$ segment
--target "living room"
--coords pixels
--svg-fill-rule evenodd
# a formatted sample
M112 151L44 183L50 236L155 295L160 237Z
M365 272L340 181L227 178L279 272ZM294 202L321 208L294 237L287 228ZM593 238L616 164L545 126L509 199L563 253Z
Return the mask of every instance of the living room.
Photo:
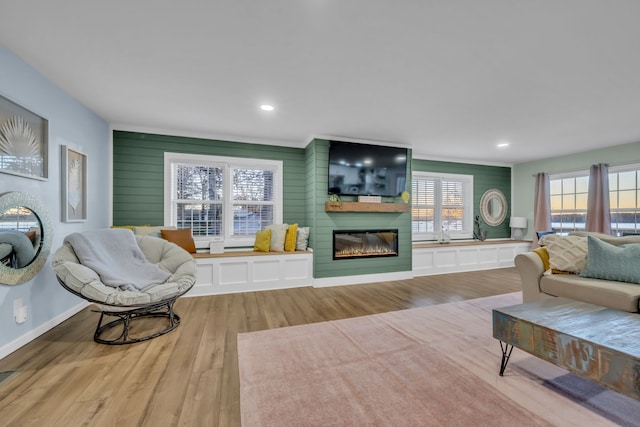
M164 222L162 201L158 207L156 192L151 201L140 198L141 204L150 203L148 219L127 216L115 183L119 173L116 146L126 134L141 139L155 136L171 140L197 140L212 145L214 152L220 144L227 144L225 155L235 150L255 153L257 145L275 153L287 151L289 156L294 156L298 177L306 174L307 163L315 160L304 155L310 144L323 146L331 135L362 141L388 141L388 145L411 146L414 171L420 169L459 173L476 168L474 184L479 186L474 195L476 207L484 190L497 187L502 189L508 201L509 216L528 218L525 240L533 237L534 174L542 171L555 175L587 170L594 163L608 163L611 167L640 164L640 134L636 123L637 112L618 99L637 99L636 88L626 84L630 75L637 75L638 65L634 52L625 43L607 57L603 52L608 45L586 53L576 65L577 69L591 66L611 79L610 92L595 84L602 94L590 92L582 98L582 104L601 104L584 113L566 104L562 122L541 137L551 141L552 146L524 147L513 141L511 150L526 152L530 160L497 160L503 151L495 150L493 137L479 132L490 144L475 143L477 149L455 148L453 140L458 139L463 143L474 136L463 131L444 144L429 145L448 145L449 156L423 148L424 153L412 146L410 136L381 131L376 140L362 128L344 126L335 130L322 127L322 121L306 133L307 137L294 143L284 132L281 139L270 136L262 138L260 133L238 134L230 127L205 129L189 125L187 116L196 113L187 111L165 126L152 126L143 122L106 119L92 109L86 99L80 100L64 88L69 82L49 65L39 63L36 56L14 53L21 45L3 31L0 41L0 95L48 120L48 180L39 180L4 174L0 176L2 192L17 191L31 194L47 207L53 226L52 249L60 247L65 236L77 231L104 228L112 225L143 224L160 225ZM19 286L0 286L0 357L4 357L85 308L80 300L59 286L51 267L47 265L30 281ZM62 145L76 147L86 154L88 161L87 219L81 222L66 222L61 219L61 149ZM326 265L318 267L317 278L334 280L367 274L390 274L387 280L395 280L393 274L412 272L410 232L404 230L400 259L369 259L365 265L341 261L344 272ZM323 208L308 205L306 188L289 184L283 222L322 225L314 216L325 215ZM539 108L527 111L516 117L507 114L513 107L499 111L506 119L524 122L524 127L534 128L560 113L551 106L565 96L563 85L571 86L572 82L564 80L555 86L557 96L539 100ZM510 104L515 97L503 95L498 100L486 92L467 106L471 110L453 114L447 125L452 128L478 127L473 118L476 113L490 103ZM329 250L329 233L321 238L312 230L312 248L320 254ZM17 324L14 318L14 300L26 301L28 314L26 322ZM488 237L509 239L511 231L505 222ZM125 94L107 101L119 106L125 118L129 109ZM281 125L270 124L268 117L260 116L258 129L269 129L268 135ZM316 203L324 205L329 196L319 187L312 193ZM623 25L618 26L628 31L620 39L634 41L637 33ZM133 86L131 98L145 98L146 85L139 92ZM70 79L91 80L90 73L83 69L82 75L72 75ZM411 218L408 213L400 216L401 227L407 227ZM602 116L602 128L584 130ZM606 63L619 65L615 72L607 73ZM464 23L478 29L472 18L465 15ZM364 100L373 104L392 93ZM62 61L65 57L64 46L55 50ZM624 19L634 14L615 12L616 18ZM106 58L104 63L93 63L96 68L110 67ZM574 85L589 86L588 76ZM336 221L358 221L362 215L343 220L340 216ZM7 13L0 20L5 25L13 14ZM137 9L131 16L140 19L145 15ZM333 76L335 86L341 87L340 76ZM442 100L436 109L446 109L448 104ZM464 95L451 93L460 96L454 104L463 103ZM486 178L496 173L500 176L497 181ZM154 186L162 191L161 177ZM101 98L107 95L96 91L94 97ZM129 60L141 53L134 49ZM472 85L475 77L470 73L467 77ZM322 116L322 111L314 111L308 114ZM215 112L224 119L223 108ZM389 217L373 214L379 218L384 222ZM538 11L541 20L548 11ZM592 14L589 23L599 22ZM268 155L287 161L279 154ZM426 111L420 117L428 117L432 111ZM38 45L38 41L32 40L27 45ZM598 1L591 4L598 11ZM323 94L313 93L320 100ZM482 10L473 9L483 17Z

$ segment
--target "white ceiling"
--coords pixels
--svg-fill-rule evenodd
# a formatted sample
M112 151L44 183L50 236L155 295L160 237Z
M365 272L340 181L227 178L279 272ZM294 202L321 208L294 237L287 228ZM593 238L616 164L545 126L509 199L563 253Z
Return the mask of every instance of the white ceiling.
M0 42L116 128L228 138L303 147L315 136L332 136L410 145L416 156L493 164L510 164L640 140L640 0L181 0L0 0ZM272 103L277 109L269 114L258 108L261 103ZM506 150L495 148L501 139L512 142Z

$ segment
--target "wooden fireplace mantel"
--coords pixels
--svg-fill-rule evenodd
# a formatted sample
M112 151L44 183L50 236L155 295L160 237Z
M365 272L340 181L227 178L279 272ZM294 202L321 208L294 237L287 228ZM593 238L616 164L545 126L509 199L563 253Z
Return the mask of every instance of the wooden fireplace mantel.
M397 213L408 212L410 209L410 205L403 203L381 203L359 202L341 201L343 202L333 201L325 201L325 212L388 212Z

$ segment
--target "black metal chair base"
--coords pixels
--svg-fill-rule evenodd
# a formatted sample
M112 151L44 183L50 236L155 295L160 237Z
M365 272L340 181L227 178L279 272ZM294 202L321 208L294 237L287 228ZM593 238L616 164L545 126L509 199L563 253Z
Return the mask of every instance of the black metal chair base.
M98 343L110 345L119 345L136 343L152 339L165 334L173 330L179 326L180 322L180 317L173 311L173 306L176 299L171 300L156 304L125 311L100 311L101 315L96 329L94 335L94 341ZM168 326L163 330L138 338L130 338L129 335L131 322L137 319L150 317L162 317L168 319ZM105 339L100 337L104 332L120 325L122 325L122 332L116 339ZM117 317L117 319L102 325L105 316Z

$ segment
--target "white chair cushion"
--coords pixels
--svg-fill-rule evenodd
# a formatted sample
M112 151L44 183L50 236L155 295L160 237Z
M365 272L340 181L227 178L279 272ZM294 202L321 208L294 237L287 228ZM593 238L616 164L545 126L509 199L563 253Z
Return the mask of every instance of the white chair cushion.
M71 246L67 242L60 247L53 256L51 264L56 274L67 287L91 301L116 306L132 306L145 305L166 300L184 294L195 284L196 276L196 263L192 256L177 245L157 237L145 236L136 236L137 242L148 261L155 264L162 269L172 274L167 282L149 287L141 291L125 291L102 283L99 276L92 270L80 264Z

